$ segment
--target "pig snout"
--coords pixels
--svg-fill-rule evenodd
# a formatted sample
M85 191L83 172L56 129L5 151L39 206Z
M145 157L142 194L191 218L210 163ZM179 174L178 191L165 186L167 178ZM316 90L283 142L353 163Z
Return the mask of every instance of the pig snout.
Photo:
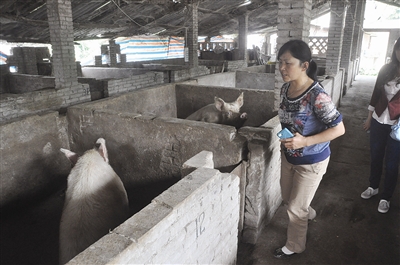
M247 120L247 113L245 112L241 113L236 113L232 115L232 117L224 121L223 124L233 126L237 129L238 129L244 125L244 124Z

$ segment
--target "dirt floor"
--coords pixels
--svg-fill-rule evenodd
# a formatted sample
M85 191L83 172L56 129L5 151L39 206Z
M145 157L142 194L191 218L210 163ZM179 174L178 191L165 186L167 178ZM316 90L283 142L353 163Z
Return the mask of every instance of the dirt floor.
M307 249L302 253L285 260L275 259L272 254L275 249L285 244L288 219L285 208L281 206L272 220L263 230L262 234L255 245L239 244L238 264L250 265L273 264L316 264L320 265L327 264L400 264L400 216L399 183L391 202L390 212L383 214L378 212L379 195L375 196L368 200L361 199L360 194L368 187L369 167L369 134L362 129L362 125L368 113L367 108L376 78L368 76L357 76L352 86L343 98L339 109L343 115L346 129L346 134L332 142L332 154L329 167L314 198L312 205L317 210L317 216L309 225L307 240Z

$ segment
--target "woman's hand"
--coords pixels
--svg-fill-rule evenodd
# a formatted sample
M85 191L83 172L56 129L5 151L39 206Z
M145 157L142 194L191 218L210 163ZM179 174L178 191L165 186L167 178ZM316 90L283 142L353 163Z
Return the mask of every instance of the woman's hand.
M282 139L280 140L285 147L292 150L301 148L324 142L327 142L332 140L344 134L345 132L345 128L343 122L340 122L334 127L329 128L315 135L309 136L304 136L299 133L296 132L292 138Z
M366 131L368 131L370 127L371 123L371 118L367 118L363 125L363 129Z
M306 137L296 132L295 134L294 132L294 137L290 138L282 139L280 140L282 143L286 148L291 150L303 148L303 147L307 146L307 144Z
M366 131L368 131L370 128L372 118L372 114L373 112L371 111L370 110L367 118L363 125L363 129Z

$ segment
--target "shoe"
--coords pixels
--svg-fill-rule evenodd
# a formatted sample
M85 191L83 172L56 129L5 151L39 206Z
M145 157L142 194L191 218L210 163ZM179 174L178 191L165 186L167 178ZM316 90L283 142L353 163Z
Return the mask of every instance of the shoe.
M390 207L390 202L382 199L383 200L380 200L378 208L378 211L381 213L387 213Z
M315 210L311 207L307 208L309 209L308 220L309 220L311 221L315 219L316 215L317 215Z
M282 259L286 259L296 254L297 253L289 254L285 254L282 250L282 248L277 248L274 252L274 254L273 254L275 258Z
M374 189L370 187L369 187L361 194L361 198L366 199L368 199L377 194L378 194L379 190L378 188L376 189Z

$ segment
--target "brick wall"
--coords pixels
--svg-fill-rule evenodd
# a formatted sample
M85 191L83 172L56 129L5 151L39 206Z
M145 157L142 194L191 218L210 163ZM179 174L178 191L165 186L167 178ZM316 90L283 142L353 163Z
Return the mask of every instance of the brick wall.
M18 73L25 74L27 74L38 75L37 62L35 47L14 47L12 50L12 54L8 59L8 64L11 66L17 66L18 68Z
M239 37L238 35L239 41L238 40L239 49L239 58L244 61L247 62L249 58L247 50L248 21L248 14L244 14L238 18L239 28Z
M90 92L89 85L85 84L80 84L73 88L57 89L59 90L51 89L47 89L21 94L0 94L0 123L13 120L14 119L38 113L44 112L48 110L57 110L63 107L66 107L78 103L88 101L90 100Z
M223 69L224 71L225 72L233 72L239 69L247 68L248 67L248 63L244 60L200 60L200 65L202 65L207 66L210 70L209 74L210 73L220 73ZM214 67L214 72L213 70Z
M47 88L55 88L55 78L50 76L29 75L25 74L18 74L14 73L9 75L8 76L8 93L19 94L36 91L37 90L41 90Z
M245 223L241 241L248 243L255 244L264 226L271 220L281 203L280 182L280 164L281 160L280 155L280 143L277 134L281 128L278 117L276 116L258 128L248 127L244 127L239 130L239 133L247 138L249 152L247 172L246 176L247 180L246 185Z
M199 168L157 197L146 207L72 260L67 264L218 264L236 264L238 237L239 207L239 176L227 173L220 173L217 169Z
M357 4L355 12L355 17L356 21L354 29L353 39L353 43L351 55L351 60L354 61L358 59L361 53L362 42L363 32L363 15L365 11L366 1L367 0L361 0L357 2Z
M209 168L201 168L191 173L160 195L156 197L143 209L116 229L112 231L74 259L68 264L138 264L163 264L167 263L186 264L198 263L203 264L235 264L237 252L240 198L239 185L239 176ZM15 199L23 205L35 194L46 195L43 191L52 192L59 189L70 169L70 163L59 151L60 147L69 148L68 136L73 136L70 141L78 140L90 144L86 137L90 123L89 116L80 116L82 126L77 129L85 131L78 136L73 132L67 133L68 119L53 112L46 115L29 117L20 121L1 126L1 133L4 137L3 151L11 150L15 153L6 152L1 163L1 184L4 189L1 195L1 207ZM114 133L101 120L90 136L97 137L99 127L111 133L105 135L112 165L117 171L121 168L115 165L119 159L115 156L115 152L128 154L129 166L136 163L133 150L117 139L119 130ZM146 133L137 125L148 121L156 126L150 131L155 132L160 125L160 121L143 118L136 119L136 124L130 124L137 133ZM127 116L111 113L110 122L119 124L124 128L128 128L123 123ZM130 136L126 138L127 144L138 143L143 137L132 137L132 129L124 131ZM155 169L148 163L154 164L157 160L146 159L140 166ZM232 135L232 129L225 128L227 136ZM224 149L233 139L225 139ZM101 111L94 114L102 118ZM197 126L199 130L204 130L203 126ZM160 179L164 178L166 174L160 174ZM138 180L144 180L139 175ZM129 203L136 204L135 200ZM148 138L154 142L153 137ZM211 143L215 144L214 138Z
M312 4L310 0L295 1L287 0L278 0L278 23L277 27L278 31L277 46L278 51L282 45L288 41L294 39L301 39L307 42L308 44L309 38L311 15L311 10ZM275 71L275 107L276 111L279 107L280 99L280 90L283 84L283 80L279 71Z
M347 3L340 1L332 1L331 6L331 16L328 37L329 40L326 57L326 74L333 76L339 71L342 50L344 29L345 22L347 11Z
M328 79L326 79L321 82L324 87L324 89L330 96L337 107L339 107L343 91L344 73L344 69L341 68L336 74L335 76L331 77Z
M269 120L271 116L274 92L262 90L230 89L218 87L199 87L184 85L174 85L170 84L157 88L140 90L103 100L76 105L68 108L67 120L69 143L73 151L80 152L89 149L98 137L105 137L111 164L128 189L132 189L135 185L142 185L151 181L164 181L181 177L180 168L184 161L203 150L213 151L215 168L227 168L240 163L246 158L246 184L245 188L246 203L244 210L243 238L244 242L255 243L262 228L272 217L280 202L279 175L279 144L276 134L280 126L275 118L259 127L260 121L257 117L251 117L247 120L258 127L244 127L238 131L233 127L178 119L171 117L157 117L159 112L168 112L161 106L152 111L151 107L158 106L151 102L158 89L166 92L162 97L161 103L168 107L170 103L168 98L175 92L177 96L176 100L191 105L192 100L183 100L179 94L194 95L190 90L195 89L202 104L217 94L229 101L235 98L240 91L245 91L245 101L263 103L262 108L253 104L242 107L249 113L256 113L263 119ZM110 250L102 252L100 259L107 258L108 252L120 247L119 243L105 241ZM134 99L147 99L140 106ZM140 112L154 112L156 116L152 115L138 114ZM216 253L204 253L204 258L208 258ZM134 243L128 241L124 248ZM41 128L45 134L47 125ZM92 247L88 251L96 251ZM260 100L261 94L265 99Z
M9 65L0 65L0 94L5 93L7 93L8 87L8 81L9 69Z
M210 74L210 70L205 66L199 66L197 67L189 68L181 70L175 70L171 71L170 78L170 82L178 82L187 80L195 77L208 75Z
M139 75L134 75L130 77L121 79L112 79L108 81L108 92L109 96L138 89L140 88L152 86L164 83L164 76L162 72L149 72Z
M50 28L49 27L53 51L52 63L56 90L53 88L30 92L19 95L13 94L1 94L0 117L0 122L8 121L25 116L43 112L49 110L57 110L80 102L90 101L90 92L89 85L85 84L79 84L77 80L77 64L75 61L73 36L72 13L69 1L49 0L47 3L47 9ZM21 55L17 58L22 58L25 63L28 59L34 63L36 70L35 74L37 75L37 68L36 63L38 59L48 56L45 49L39 51L31 48L27 54L22 48ZM42 77L32 76L32 80L26 79L24 91L17 91L20 92L32 91L43 86L43 82L33 82L38 78ZM6 92L13 93L8 88ZM18 83L17 79L12 81ZM60 25L59 21L64 21ZM45 88L48 87L46 82Z
M43 89L43 77L35 76L23 76L29 80L23 82L24 87L23 91L16 85L17 93L25 92L25 94L18 95L12 94L1 94L0 118L0 122L36 113L50 109L54 110L81 102L90 101L91 98L89 84L79 84L67 89L58 89L60 90L48 89L27 93L26 92L30 90ZM106 86L108 91L103 91L110 96L142 88L163 84L165 76L163 72L154 71L141 74L131 75L125 78L107 80ZM210 70L204 66L182 70L176 70L171 73L174 82L190 79L194 77L208 75ZM54 84L53 77L48 77L49 81ZM14 83L18 83L17 77L14 77ZM114 70L119 71L116 67Z
M185 60L189 59L188 64L191 68L197 68L199 64L198 63L198 56L197 52L198 46L198 0L190 0L188 5L187 4L189 14L190 14L188 19L187 20L189 27L188 25L187 34L187 44L185 48L186 49L188 49L188 58Z
M346 13L344 33L343 36L341 55L340 67L345 69L344 76L344 88L345 92L350 86L349 85L348 79L351 79L351 73L349 73L351 69L350 63L353 41L354 30L356 19L355 21L356 15L357 0L350 0L350 5Z
M46 3L49 26L50 38L52 46L52 58L53 74L55 78L56 89L73 88L79 85L77 81L77 66L75 60L75 53L73 29L73 22L71 5L71 1L59 0L48 0Z

